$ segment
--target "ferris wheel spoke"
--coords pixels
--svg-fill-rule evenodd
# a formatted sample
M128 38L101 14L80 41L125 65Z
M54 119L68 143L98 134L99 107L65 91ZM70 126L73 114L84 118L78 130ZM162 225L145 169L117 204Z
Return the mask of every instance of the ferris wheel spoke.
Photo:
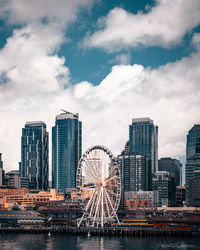
M98 199L96 208L95 213L93 220L93 224L92 225L94 226L97 215L98 212L99 214L99 206L101 195L101 191L99 191L98 194ZM98 220L97 219L97 221L98 221ZM98 225L97 224L97 226L98 226Z
M105 180L105 182L108 182L114 180L118 178L118 176L114 176L110 178Z
M97 150L95 154L97 155L94 155L93 151L91 152L93 159L97 159L94 161L94 166L96 173L96 174L99 178L101 173L100 170L100 166L101 168L100 163L101 163L99 159L100 159L99 156L98 152ZM98 154L98 158L97 156Z
M92 203L91 208L89 215L89 217L92 217L95 204L95 201L97 197L97 194L95 190L95 195Z
M88 202L86 208L86 210L87 212L91 204L93 198L95 194L95 191L92 196Z
M84 201L91 198L90 195L92 194L88 194L84 197L82 197L83 202ZM95 191L95 189L91 189L90 188L90 192L92 190L93 192L93 194L91 195L93 195ZM93 191L93 190L94 190L94 191Z
M113 175L112 174L116 168L116 165L114 163L112 167L111 165L111 168L109 172L109 177Z
M91 170L85 167L87 166L83 167L83 170L86 172L84 173L88 175L90 179L95 181L96 180L96 176L92 173L94 172L89 171Z
M103 190L105 195L104 194L104 198L107 210L108 217L111 218L110 211L109 212L109 207L108 203L105 192L105 189Z
M104 214L104 201L103 203L104 197L103 192L103 188L102 186L101 197L101 226L102 228L104 223L103 222L105 217Z
M117 218L115 210L109 196L105 188L105 192L107 196L113 211L113 213L116 217L118 221L119 224L118 216Z
M107 189L107 193L108 192L116 197L118 196L118 195L109 189Z
M91 162L86 161L86 164L88 172L92 175L95 180L97 177L96 173L95 173L93 168L92 167Z

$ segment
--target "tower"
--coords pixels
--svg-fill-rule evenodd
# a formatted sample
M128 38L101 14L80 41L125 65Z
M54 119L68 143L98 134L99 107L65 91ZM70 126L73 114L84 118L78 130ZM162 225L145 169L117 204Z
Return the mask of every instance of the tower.
M21 145L21 159L20 176L27 178L30 184L30 189L35 189L48 190L48 179L49 163L48 159L49 149L49 142L48 140L49 136L46 130L46 124L41 121L36 121L32 122L27 122L22 130Z
M200 183L200 175L198 174L200 171L200 124L195 124L189 131L187 136L186 153L186 203L190 206L194 206L196 202L194 201L196 200L200 200L200 197L197 197L197 193L199 193L199 190L198 192L196 191L197 187L196 183ZM198 201L199 205L200 205L200 204Z
M153 121L149 118L135 118L137 119L132 119L132 123L129 127L129 143L130 153L135 153L147 156L149 158L151 166L151 174L155 174L155 173L158 169L158 126L154 125Z
M52 129L52 187L57 189L60 191L65 191L66 188L71 188L75 187L76 179L76 172L78 165L79 160L81 156L82 148L82 124L79 120L79 114L74 114L66 111L56 116L55 126Z
M182 165L180 161L176 159L173 159L169 157L165 157L167 158L160 158L158 161L158 170L161 171L167 171L175 175L176 186L180 186L182 183Z

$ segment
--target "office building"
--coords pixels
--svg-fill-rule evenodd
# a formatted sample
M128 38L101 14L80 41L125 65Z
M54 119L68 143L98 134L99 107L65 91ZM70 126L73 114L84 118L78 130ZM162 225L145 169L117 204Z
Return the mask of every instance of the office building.
M150 206L157 206L157 199L158 194L157 190L151 191L145 191L139 190L141 191L134 191L124 192L124 196L125 200L130 199L132 199L134 196L138 196L140 200L141 199L147 201L151 202L150 203Z
M158 160L158 171L166 171L171 173L175 175L176 186L180 186L182 183L182 165L179 160L170 158L171 157L166 157L168 158L162 158Z
M193 129L189 130L187 137L186 154L186 158L188 158L196 154L200 154L200 124L196 124L191 128Z
M158 192L158 206L174 206L175 204L175 197L176 189L175 182L175 178L174 174L170 173L166 171L157 171L154 176L152 182L153 190L159 191Z
M57 193L55 189L50 189L50 191L44 191L30 192L23 194L8 195L4 196L3 200L4 208L8 208L10 205L12 208L13 204L17 203L21 205L22 207L27 208L31 208L39 204L46 204L50 201L64 201L64 195L61 193Z
M20 176L20 174L19 170L13 170L11 171L6 173L5 176L5 183L4 181L6 188L12 188L10 189L17 188L15 189L27 188L28 190L29 186L29 182L28 179Z
M30 189L34 189L47 190L48 188L48 180L49 162L48 158L49 154L49 137L48 133L46 129L46 124L40 120L35 122L27 122L22 130L21 145L21 157L20 176L25 178L29 180Z
M79 160L81 156L82 148L82 124L79 120L79 115L68 112L64 112L56 116L55 126L52 129L52 187L60 191L64 191L65 193L66 188L74 188L76 185L76 172L78 165Z
M0 153L0 186L3 186L4 182L4 175L3 164L2 157L2 153Z
M123 192L128 191L133 191L146 190L146 191L150 189L151 168L148 157L143 155L133 153L129 153L126 155L119 155L118 158L118 164L120 168L121 171L122 189Z
M181 207L184 206L185 202L185 186L176 186L176 205L177 207Z
M190 206L194 206L194 199L193 195L195 195L195 200L197 201L198 197L197 196L198 192L193 193L196 188L196 184L194 183L198 183L198 173L200 166L200 124L195 124L189 131L187 136L186 153L186 171L185 169L186 175L186 204ZM194 180L195 177L195 182Z
M129 145L130 151L131 153L135 153L147 156L150 160L151 164L152 174L154 174L158 169L158 128L155 124L154 126L153 120L152 120L148 118L135 118L137 119L132 119L132 123L129 127Z

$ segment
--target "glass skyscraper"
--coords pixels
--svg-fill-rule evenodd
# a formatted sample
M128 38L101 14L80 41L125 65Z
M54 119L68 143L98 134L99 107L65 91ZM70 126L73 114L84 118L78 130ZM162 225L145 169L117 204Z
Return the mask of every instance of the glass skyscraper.
M64 191L68 188L72 188L75 187L76 181L76 172L78 165L79 160L81 156L82 150L82 124L79 120L78 114L74 114L69 112L65 112L56 116L56 120L55 125L52 129L52 187L60 191Z
M186 199L187 205L192 206L194 206L196 202L195 203L194 196L195 192L193 182L197 182L197 178L198 179L200 184L200 176L196 173L200 171L200 124L195 124L189 131L187 136L186 153ZM199 196L199 200L200 202L200 198Z
M30 189L35 189L48 190L48 181L49 161L48 156L49 158L49 136L46 130L46 124L40 120L35 122L27 122L22 130L21 145L21 159L20 176L28 179L30 187Z
M176 159L173 159L169 157L165 157L167 158L162 158L158 160L158 170L161 171L167 171L174 174L175 176L176 186L178 186L182 184L182 165L180 161Z
M154 126L153 120L152 120L148 118L135 118L137 119L132 119L132 123L129 127L129 143L130 153L135 153L144 155L148 156L149 159L151 163L152 174L154 174L158 169L158 128L155 124Z

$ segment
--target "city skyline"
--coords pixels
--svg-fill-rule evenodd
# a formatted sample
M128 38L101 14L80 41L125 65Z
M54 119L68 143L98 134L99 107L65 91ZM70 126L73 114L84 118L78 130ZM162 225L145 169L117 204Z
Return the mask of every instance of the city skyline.
M0 38L0 112L1 116L0 137L0 151L3 155L4 166L5 170L17 169L20 158L20 137L21 129L26 121L36 121L41 120L45 122L51 138L51 128L54 122L54 118L62 107L74 113L79 112L80 119L83 123L83 153L89 146L100 144L107 146L115 155L119 154L128 138L128 125L134 117L150 117L159 127L158 153L159 157L168 157L184 159L186 150L186 136L189 129L195 124L200 124L200 119L197 114L200 107L200 90L199 85L200 69L200 2L196 0L189 1L156 1L146 0L130 3L124 0L107 2L103 0L67 1L40 1L28 1L22 0L16 5L13 0L0 1Z

